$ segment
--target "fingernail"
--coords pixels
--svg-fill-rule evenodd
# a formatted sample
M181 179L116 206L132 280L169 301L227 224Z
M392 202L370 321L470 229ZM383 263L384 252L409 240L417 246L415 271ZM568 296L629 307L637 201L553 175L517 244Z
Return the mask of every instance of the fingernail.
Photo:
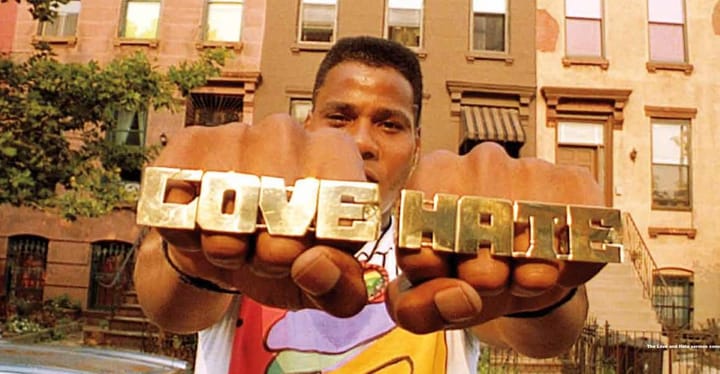
M341 272L339 268L322 252L309 252L299 256L292 268L292 278L299 287L309 294L315 296L320 296L330 291L336 284L340 278Z
M444 320L450 323L460 323L474 318L481 311L482 305L480 298L469 286L462 285L445 289L440 291L435 294L434 299L437 308Z

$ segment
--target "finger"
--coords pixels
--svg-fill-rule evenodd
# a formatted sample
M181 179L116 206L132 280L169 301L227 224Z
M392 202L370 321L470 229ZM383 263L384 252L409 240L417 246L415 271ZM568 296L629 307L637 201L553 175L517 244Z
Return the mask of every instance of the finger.
M199 234L199 230L182 230L158 228L158 232L172 245L181 250L199 251L201 247ZM188 204L196 197L197 193L196 186L189 182L173 180L167 181L167 190L165 194L165 200L168 203L183 204Z
M300 255L304 249L310 247L310 241L309 237L295 238L269 235L271 234L264 232L258 235L256 243L254 256L252 256L251 265L252 271L259 275L269 277L283 277L289 275L291 266L296 257Z
M453 276L452 270L451 257L448 253L439 252L426 248L420 249L401 249L396 252L398 266L402 269L405 276L412 284L419 284L429 279L449 277Z
M253 237L245 235L230 235L222 233L202 231L200 237L201 246L207 260L214 265L226 269L238 269L246 265L249 257L249 251L252 246L252 242Z
M559 264L551 261L536 259L519 259L514 261L514 267L512 273L511 293L516 296L525 297L537 296L546 292L557 284L559 277Z
M480 297L469 284L457 279L447 278L437 278L407 289L409 282L402 275L389 285L386 303L389 313L398 325L412 332L419 334L427 333L450 327L460 328L475 324L481 316L482 302Z
M595 276L599 272L601 271L606 264L602 263L582 262L561 262L559 269L560 274L558 282L561 285L568 288L572 288L585 283Z
M510 263L511 259L500 257L493 257L488 250L480 250L475 257L464 257L459 260L457 270L458 274L458 278L463 280L473 287L481 296L491 296L496 295L506 290L510 284L510 274L511 268Z
M298 256L291 267L291 276L296 285L304 291L306 297L313 305L308 305L324 310L332 315L340 317L349 317L359 312L367 303L367 294L361 264L352 256L339 250L325 246L316 246L308 249Z

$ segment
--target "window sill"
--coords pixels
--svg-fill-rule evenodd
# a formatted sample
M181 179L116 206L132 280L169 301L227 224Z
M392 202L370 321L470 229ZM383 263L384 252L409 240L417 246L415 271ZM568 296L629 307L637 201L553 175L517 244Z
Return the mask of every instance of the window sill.
M333 45L333 43L329 42L296 42L291 45L290 50L294 53L298 53L302 51L317 52L328 52Z
M686 75L690 75L694 69L694 65L687 63L673 63L651 62L647 62L646 65L647 71L653 73L658 70L683 71Z
M242 51L244 44L241 42L213 41L202 41L195 44L196 49L200 50L204 49L208 49L221 48L230 49L238 52Z
M77 44L77 36L33 36L33 42L44 42L49 44L58 45L64 45L73 46Z
M697 232L697 230L693 228L686 228L664 227L648 227L648 233L650 238L656 238L660 235L666 235L685 236L689 239L695 239Z
M504 61L506 65L510 65L514 63L514 58L507 53L499 52L490 52L474 51L470 51L466 53L466 61L472 62L476 60L489 60Z
M146 46L150 48L157 48L159 44L159 39L146 39L124 38L116 38L114 42L114 46L118 47L119 46Z
M601 69L606 70L609 68L609 62L607 59L600 57L566 57L562 59L562 63L564 67L569 67L573 65L582 65L599 66Z
M420 59L425 59L427 56L428 55L427 50L424 49L419 47L407 47L409 48L415 53L419 60Z

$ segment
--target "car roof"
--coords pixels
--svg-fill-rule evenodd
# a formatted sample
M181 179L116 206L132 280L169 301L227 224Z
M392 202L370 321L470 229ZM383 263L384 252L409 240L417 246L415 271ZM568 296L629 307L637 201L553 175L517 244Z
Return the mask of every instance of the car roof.
M38 344L34 345L12 343L0 340L0 374L15 373L49 374L94 373L178 373L185 372L189 367L187 362L169 357L138 352L106 348L74 347L59 346Z

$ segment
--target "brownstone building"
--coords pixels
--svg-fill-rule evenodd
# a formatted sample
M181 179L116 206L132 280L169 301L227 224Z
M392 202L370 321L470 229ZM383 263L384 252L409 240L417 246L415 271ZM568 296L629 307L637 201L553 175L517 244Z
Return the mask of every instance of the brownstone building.
M404 1L382 0L357 2L352 1L315 0L293 1L267 0L266 32L262 48L261 70L264 81L257 91L256 102L257 114L261 117L270 113L290 111L302 120L309 106L315 70L325 53L337 38L356 35L370 35L395 39L415 50L421 62L425 85L422 119L422 150L448 149L456 152L470 147L480 141L491 140L502 142L511 153L534 156L535 130L535 19L534 2L447 0Z
M0 46L11 53L11 58L22 59L32 54L32 43L39 40L50 42L60 61L73 62L99 61L102 65L114 58L141 50L161 69L185 60L196 58L205 49L223 47L232 51L221 76L213 79L205 86L194 91L187 100L184 112L123 113L118 123L124 123L117 133L107 135L113 140L141 147L171 141L175 132L187 125L215 125L235 120L253 121L254 112L254 93L260 81L259 64L264 30L265 0L235 1L173 0L159 1L111 0L82 1L72 0L58 9L58 18L52 23L39 23L32 19L24 3L18 6L13 1L0 5ZM107 309L117 302L123 289L112 291L120 281L127 287L132 269L132 248L140 232L131 210L121 210L103 218L79 220L75 222L64 221L52 215L25 208L1 206L0 214L0 300L38 301L66 294L89 309ZM123 272L118 282L113 275L119 271ZM139 181L129 180L130 185Z
M12 43L15 32L15 25L17 16L18 6L15 2L11 1L6 3L0 3L0 54L10 52L12 48Z

